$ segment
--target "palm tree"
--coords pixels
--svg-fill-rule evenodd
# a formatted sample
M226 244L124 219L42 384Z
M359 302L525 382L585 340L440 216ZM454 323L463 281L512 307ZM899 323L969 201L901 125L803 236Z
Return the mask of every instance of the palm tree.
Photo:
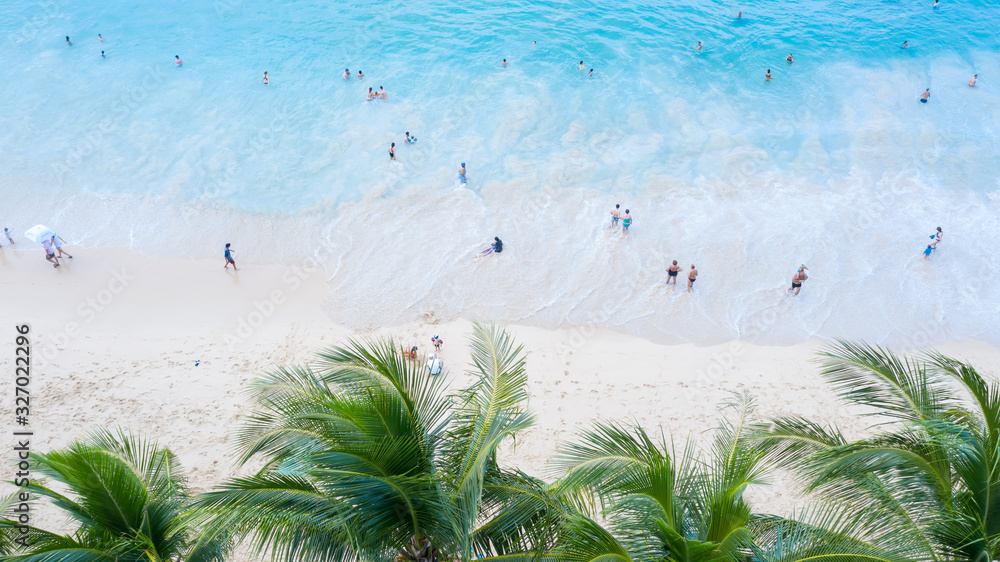
M5 553L4 560L16 562L86 562L90 561L127 562L164 562L175 559L190 562L222 561L226 544L221 535L199 536L182 515L191 502L176 457L167 449L122 429L115 433L100 428L63 450L34 455L36 470L61 486L63 493L36 481L18 490L46 498L78 524L74 533L62 535L29 526L28 547L16 555L19 522L13 518L13 496L4 505L4 520L0 525Z
M250 542L252 550L286 560L469 560L472 553L485 558L538 551L548 547L565 506L541 481L497 466L496 447L533 423L524 406L527 396L523 353L506 332L495 327L476 325L471 340L473 385L456 393L448 393L444 377L430 376L424 368L402 357L393 341L353 343L321 352L312 366L280 368L259 378L250 388L256 406L237 438L242 463L262 462L264 466L250 476L232 479L204 497L199 508L213 529L227 529Z
M690 442L678 453L662 434L656 440L638 425L597 423L576 442L565 447L556 459L557 467L567 472L559 484L567 494L578 493L593 499L602 508L600 515L608 520L608 528L602 527L591 515L567 515L558 544L550 553L553 560L578 561L628 561L637 560L691 562L744 559L755 548L750 527L757 518L743 496L747 486L763 484L763 454L748 438L748 425L754 406L749 394L743 392L725 406L734 417L724 419L718 428L711 449L699 456Z
M987 562L1000 556L1000 386L994 381L987 382L972 366L936 353L916 358L901 358L879 347L840 341L822 354L823 375L841 398L875 416L868 437L850 442L835 428L821 426L801 417L774 420L764 433L763 443L774 462L795 467L805 490L821 501L823 517L851 526L842 535L883 554L885 559ZM782 537L787 530L778 525L772 528L774 537ZM835 549L826 550L832 559Z

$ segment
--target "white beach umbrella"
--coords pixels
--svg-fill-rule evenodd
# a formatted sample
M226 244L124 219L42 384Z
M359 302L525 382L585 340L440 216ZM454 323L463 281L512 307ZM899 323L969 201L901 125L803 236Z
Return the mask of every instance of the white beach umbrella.
M47 227L43 225L37 225L25 231L25 237L37 243L40 243L44 240L50 239L55 236L55 233Z

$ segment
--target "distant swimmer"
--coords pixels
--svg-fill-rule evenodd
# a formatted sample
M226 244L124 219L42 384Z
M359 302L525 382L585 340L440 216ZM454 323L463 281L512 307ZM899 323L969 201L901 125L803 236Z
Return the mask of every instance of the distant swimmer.
M589 76L593 77L594 70L592 67L589 72Z
M770 69L767 69L765 76L765 80L769 82L772 78L771 71Z
M408 144L414 144L417 140L415 136L411 137L409 132L406 132L405 142Z
M179 67L182 66L183 62L178 55L175 55L175 66Z
M501 240L497 237L494 238L495 242L491 244L490 247L482 251L479 255L488 255L494 253L501 253L503 248L503 244Z
M793 56L794 55L790 54L786 57L786 60L787 62L792 63L794 62Z
M969 87L976 87L976 83L978 78L978 74L977 74L973 76L969 83Z
M366 99L368 100L366 101L371 101L375 99L375 93L373 92L373 88L370 87L368 91Z
M927 88L924 93L921 94L921 96L920 101L923 103L927 103L930 96L929 89L930 88Z
M506 67L508 64L507 60L504 58L502 62L502 66Z
M693 263L689 272L688 279L687 292L691 292L693 288L693 285L696 280L698 275L698 271Z
M702 42L698 41L696 46L696 50L699 50L699 52L702 48Z
M9 229L10 228L4 228L4 232L5 236L10 243L10 245L14 245L14 240L13 242L12 234Z
M72 46L72 43L69 36L66 36L66 43L70 46Z
M62 245L66 242L56 233L51 239L52 242L55 248L58 253L58 257L62 257L64 254L72 260L73 256L69 254L62 249Z
M628 234L630 226L631 226L632 220L629 209L626 209L624 213L622 221L623 229L623 234Z
M668 276L666 283L669 286L672 282L675 286L678 274L681 269L677 264L677 260L673 260L671 265L666 269Z
M935 0L933 7L933 8L937 8L939 5L939 0Z
M904 41L901 48L906 49L908 46L908 41Z
M582 59L579 64L579 70L582 71L584 70L584 62Z
M379 99L384 100L388 99L387 98L387 93L382 86L380 86L378 94Z
M789 292L794 291L793 296L798 295L801 289L802 284L808 277L805 272L808 268L803 264L797 271L793 276L791 284L791 288L788 289Z
M234 259L232 255L231 244L226 242L225 247L224 256L226 260L226 264L224 269L228 269L228 267L231 263L234 267L234 271L237 271L237 268Z
M466 183L467 180L466 175L466 166L464 162L462 162L460 167L459 170L459 175L461 183Z
M533 41L532 44L533 47L537 46L536 45L536 41Z
M389 148L389 152L390 160L395 160L395 143L393 142Z
M52 244L50 239L43 239L41 242L46 253L46 260L53 264L53 267L56 268L60 266L58 259L52 249Z
M348 79L350 78L351 74L349 70L345 68L345 70L343 74L343 79L347 80Z
M269 79L268 72L264 70L263 76L260 82L262 82L266 85L269 85Z
M98 37L99 41L103 42L104 40L104 39L101 34L98 34Z
M364 77L363 71L359 70L357 74L357 78L359 79L363 79Z
M620 204L616 204L614 209L611 210L612 221L611 224L611 228L616 229L619 221L621 217L620 208Z
M742 11L739 11L738 14L738 19L741 19L742 15Z
M936 250L942 240L943 234L941 227L937 227L936 233L930 236L933 240L932 245Z
M935 249L933 245L928 245L924 251L923 253L924 255L924 259L929 259L930 256L934 249Z
M101 58L104 59L106 58L105 53L106 52L102 50L101 53Z

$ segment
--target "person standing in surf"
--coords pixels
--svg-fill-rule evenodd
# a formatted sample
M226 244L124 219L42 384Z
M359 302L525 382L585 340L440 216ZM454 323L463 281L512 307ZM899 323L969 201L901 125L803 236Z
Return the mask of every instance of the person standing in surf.
M395 143L393 142L389 148L389 152L390 160L394 161L395 159Z
M264 70L263 78L259 81L262 82L267 86L269 85L269 81L268 72Z
M927 103L930 96L929 89L928 87L923 94L922 92L920 99L921 103Z
M698 271L693 263L689 272L688 281L687 292L692 292L694 282L696 281L698 275Z
M459 169L459 176L461 183L465 184L467 180L466 175L466 166L464 162L462 162Z
M618 223L621 217L620 204L616 204L614 209L611 210L612 221L610 227L613 229L617 229Z
M936 249L942 240L943 234L941 227L937 227L935 235L930 235L933 240L932 245Z
M668 274L668 278L666 282L667 286L673 283L675 286L676 284L677 277L681 269L678 265L677 260L673 260L672 265L665 269Z
M623 234L627 235L632 222L632 218L630 215L629 209L626 209L622 220L623 230Z
M804 270L808 268L803 264L797 271L793 276L791 284L791 288L788 289L789 292L794 290L793 296L798 295L801 289L802 282L809 278L808 277Z

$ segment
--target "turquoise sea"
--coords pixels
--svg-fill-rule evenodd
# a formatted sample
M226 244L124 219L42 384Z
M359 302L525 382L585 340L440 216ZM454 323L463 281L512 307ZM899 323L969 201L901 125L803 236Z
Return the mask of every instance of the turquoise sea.
M127 246L151 256L219 258L224 242L232 242L251 276L253 263L296 263L317 255L330 282L329 314L355 329L460 316L554 327L607 327L660 341L708 344L738 337L765 343L792 343L814 335L916 345L971 337L999 345L1000 145L1000 12L993 1L922 0L705 2L416 1L323 3L221 0L157 3L8 0L0 5L0 62L6 78L0 101L0 223L18 233L42 222L83 247ZM663 287L664 269L673 258L702 272L693 294ZM628 238L606 228L615 202L631 209L635 224ZM792 273L804 262L812 275L798 298L783 296ZM504 254L479 261L472 257L496 235L505 240ZM921 253L938 225L945 240L929 261ZM388 91L385 101L365 102L368 87ZM468 164L469 183L459 184L456 172L460 162ZM413 146L402 142L406 130L419 139ZM917 101L929 86L930 103ZM394 141L398 161L387 158Z

